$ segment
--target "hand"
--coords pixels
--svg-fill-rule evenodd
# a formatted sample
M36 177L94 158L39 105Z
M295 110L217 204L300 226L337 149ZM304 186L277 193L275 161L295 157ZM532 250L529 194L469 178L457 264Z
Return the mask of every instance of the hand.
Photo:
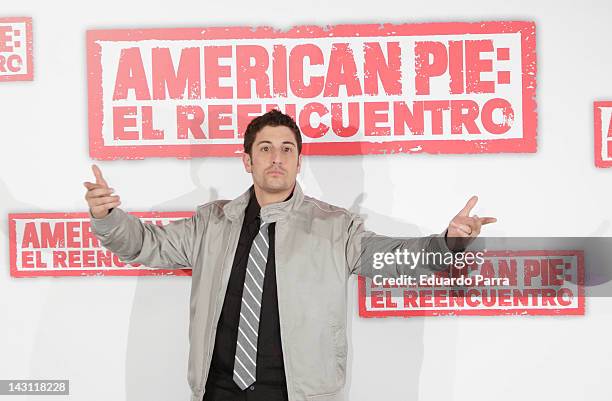
M476 204L478 200L478 196L472 196L461 211L452 219L447 229L446 240L448 247L455 252L464 250L480 233L482 225L493 223L497 221L497 219L492 217L479 217L475 215L470 218L469 214Z
M84 186L88 189L84 198L87 202L91 213L94 218L102 218L109 214L110 209L118 206L121 204L119 196L112 196L114 189L110 188L103 177L101 172L97 165L93 164L92 168L96 181L95 183L88 182L84 182Z

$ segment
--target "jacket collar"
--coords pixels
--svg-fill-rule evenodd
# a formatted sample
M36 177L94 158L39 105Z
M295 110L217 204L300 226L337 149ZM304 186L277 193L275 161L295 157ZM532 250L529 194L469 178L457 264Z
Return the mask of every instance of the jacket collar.
M260 215L263 222L270 223L285 219L288 215L291 212L299 207L303 201L304 195L298 182L296 181L292 197L286 201L275 203L265 206L260 209ZM225 214L230 220L235 221L244 215L245 211L250 199L250 187L243 194L224 205L223 210Z

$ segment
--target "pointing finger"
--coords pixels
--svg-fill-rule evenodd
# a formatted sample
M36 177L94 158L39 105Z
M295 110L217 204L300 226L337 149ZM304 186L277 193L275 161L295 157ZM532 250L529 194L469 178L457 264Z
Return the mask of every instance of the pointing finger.
M476 204L478 200L478 197L474 195L468 201L464 207L458 214L460 216L469 216L469 214Z
M108 185L104 178L103 179L102 173L98 166L94 164L92 166L92 170L96 179L96 184L103 185L107 187L108 187Z
M483 225L497 222L497 219L493 217L481 217L480 220L481 224Z

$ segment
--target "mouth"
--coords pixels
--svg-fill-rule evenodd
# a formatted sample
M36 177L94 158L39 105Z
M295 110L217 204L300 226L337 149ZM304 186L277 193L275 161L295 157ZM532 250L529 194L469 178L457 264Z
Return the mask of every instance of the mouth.
M277 176L284 175L284 172L279 170L272 170L267 173L268 174L273 176Z

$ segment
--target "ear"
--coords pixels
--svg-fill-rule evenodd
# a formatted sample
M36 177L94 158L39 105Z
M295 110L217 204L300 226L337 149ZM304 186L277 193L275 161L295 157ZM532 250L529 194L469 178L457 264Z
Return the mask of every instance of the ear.
M300 172L302 161L302 157L301 153L298 157L297 172L297 173L301 173Z
M251 160L251 158L249 154L247 153L243 153L242 158L243 163L245 168L245 171L249 173L252 173Z

